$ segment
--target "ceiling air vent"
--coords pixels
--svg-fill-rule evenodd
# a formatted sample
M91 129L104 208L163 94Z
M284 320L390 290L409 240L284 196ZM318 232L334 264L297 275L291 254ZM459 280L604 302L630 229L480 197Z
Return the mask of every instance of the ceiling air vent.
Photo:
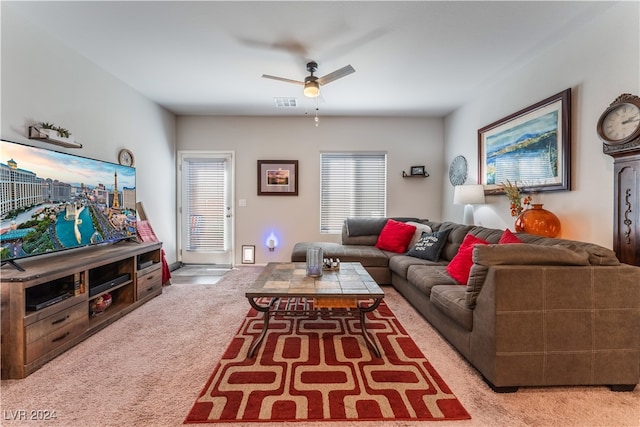
M281 108L294 108L298 106L297 99L295 98L288 98L281 97L277 98L274 98L274 100L276 107Z

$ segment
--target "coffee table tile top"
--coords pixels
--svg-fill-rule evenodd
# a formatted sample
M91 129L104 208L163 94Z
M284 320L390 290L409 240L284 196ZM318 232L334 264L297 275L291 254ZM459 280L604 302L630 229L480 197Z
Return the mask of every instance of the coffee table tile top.
M307 277L305 263L269 263L246 293L247 297L260 297L265 296L282 297L293 294L299 297L303 296L316 297L320 295L330 297L384 298L384 292L368 273L360 263L341 263L340 270L332 271L324 271L323 276L317 278Z

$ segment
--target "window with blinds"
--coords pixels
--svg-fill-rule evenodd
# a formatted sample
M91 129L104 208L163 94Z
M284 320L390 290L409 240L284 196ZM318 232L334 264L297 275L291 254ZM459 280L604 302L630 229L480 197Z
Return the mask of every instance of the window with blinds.
M187 232L187 242L186 249L192 251L226 251L226 229L225 212L226 170L225 159L203 158L191 158L185 160L182 167L187 168L185 175L186 206Z
M342 153L321 153L321 188L320 225L322 233L340 233L344 220L348 217L386 217L386 153L356 152L344 152Z

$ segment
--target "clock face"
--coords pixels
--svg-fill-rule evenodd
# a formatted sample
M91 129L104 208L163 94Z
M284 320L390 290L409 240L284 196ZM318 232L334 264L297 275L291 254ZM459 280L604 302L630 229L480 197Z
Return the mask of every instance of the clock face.
M449 177L451 184L455 186L464 184L466 181L468 172L468 168L467 161L465 157L460 155L454 158L451 163L449 170Z
M134 158L132 152L126 149L124 149L119 152L118 156L118 160L121 165L128 166L133 166L134 162Z
M634 104L628 103L623 103L611 108L603 117L601 128L601 136L611 144L626 142L626 140L640 129L640 108Z

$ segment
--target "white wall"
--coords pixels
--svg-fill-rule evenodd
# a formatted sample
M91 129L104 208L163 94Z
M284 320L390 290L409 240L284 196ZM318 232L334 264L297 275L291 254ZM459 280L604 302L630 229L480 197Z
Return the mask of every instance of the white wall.
M621 93L640 94L640 2L623 2L614 5L595 20L577 26L570 36L554 45L519 68L510 70L485 86L463 106L445 119L445 165L449 164L454 157L461 154L467 158L470 166L468 183L477 183L478 165L477 130L508 115L568 88L572 88L572 192L541 193L534 198L558 216L562 224L561 237L592 242L611 248L613 243L613 158L602 153L602 145L596 133L596 124L601 113ZM513 220L509 213L506 196L489 196L485 206L476 207L476 223L488 227L513 229ZM443 175L443 218L460 222L463 206L453 206L453 187Z
M2 18L1 87L2 93L1 138L116 163L118 150L125 147L131 149L136 156L137 182L137 200L141 201L159 239L163 241L169 263L175 260L175 116L163 109L120 81L34 27L25 19L2 3ZM41 121L51 122L70 130L77 141L83 144L83 149L69 149L28 139L28 126Z
M320 151L378 150L388 152L388 215L440 219L443 166L443 119L413 118L350 118L321 117L319 126L315 128L312 117L225 117L179 116L176 123L177 150L235 150L235 262L240 263L240 245L256 245L256 264L289 260L292 246L298 241L339 241L339 236L319 234L319 197ZM257 160L299 160L299 196L257 196ZM425 165L431 177L402 179L402 170L408 171L411 165ZM266 237L273 230L281 241L275 252L269 252L264 245ZM246 207L238 207L238 199L246 199Z

